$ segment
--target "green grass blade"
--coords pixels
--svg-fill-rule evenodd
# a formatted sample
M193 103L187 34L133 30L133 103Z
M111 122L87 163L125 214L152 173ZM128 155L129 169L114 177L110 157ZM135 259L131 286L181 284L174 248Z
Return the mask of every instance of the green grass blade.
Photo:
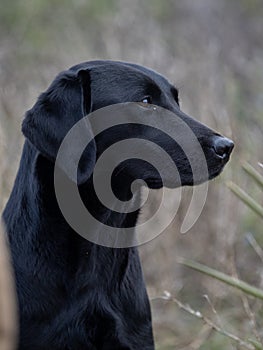
M250 175L259 186L263 189L263 177L257 170L252 167L249 163L245 162L246 163L243 163L242 167L248 175Z
M257 214L262 218L263 218L263 207L258 203L251 197L242 189L237 185L234 183L230 181L227 184L227 185L233 193L237 196L249 207Z
M188 267L205 274L223 282L236 288L242 291L247 294L257 298L263 300L263 291L247 283L236 278L234 278L230 276L211 268L199 263L195 262L194 261L182 258L179 258L177 261L181 264Z
M263 348L262 344L261 344L256 340L252 339L248 339L248 342L252 344L254 346L255 350L263 350Z

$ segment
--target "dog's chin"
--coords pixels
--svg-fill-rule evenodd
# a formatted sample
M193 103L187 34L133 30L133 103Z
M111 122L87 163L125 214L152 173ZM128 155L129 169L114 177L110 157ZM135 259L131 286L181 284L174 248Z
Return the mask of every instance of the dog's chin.
M159 189L164 187L172 189L178 188L185 185L182 182L178 181L168 180L170 181L163 181L159 179L153 179L151 178L146 181L147 184L150 189Z
M164 187L164 186L163 182L159 179L148 179L146 182L146 183L150 189L159 189Z
M207 180L211 180L215 178L220 175L223 170L224 167L223 167L219 169L216 169L212 172L209 173L209 179Z
M211 180L217 177L223 171L224 167L225 166L222 166L217 168L211 169L209 169L209 173L205 175L200 174L200 176L196 176L194 179L192 173L186 174L184 173L181 177L181 181L178 181L178 177L176 180L171 179L162 181L160 178L152 178L145 181L150 189L159 189L163 187L166 187L172 189L185 186L194 186L202 184L207 181Z

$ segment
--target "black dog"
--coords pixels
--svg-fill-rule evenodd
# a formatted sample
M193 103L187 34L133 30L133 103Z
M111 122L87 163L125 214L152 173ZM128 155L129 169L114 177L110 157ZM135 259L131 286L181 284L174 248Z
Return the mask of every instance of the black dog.
M202 182L217 176L222 170L228 160L233 147L233 143L181 112L179 106L177 89L168 82L165 78L149 69L134 64L108 61L94 61L80 64L58 75L47 91L42 94L32 109L27 112L22 129L26 139L19 169L13 190L3 215L10 242L15 272L20 314L20 336L19 349L33 350L130 349L154 349L149 303L136 248L109 248L94 244L79 236L69 225L64 218L58 206L54 188L54 164L59 147L63 139L72 126L87 114L106 106L126 102L141 102L162 107L174 113L174 118L180 118L188 124L199 141L207 160L208 176L197 180ZM130 125L111 128L100 134L90 143L82 157L79 172L79 191L85 205L98 220L116 227L126 227L135 226L138 214L138 210L128 214L120 214L107 210L98 200L93 187L92 176L93 168L97 158L111 144L127 137L131 131ZM112 184L114 192L124 201L130 198L130 184L134 179L143 178L151 188L162 188L162 181L147 162L133 160L126 162L121 171L117 172ZM178 167L182 185L193 185L191 169L182 150L168 137L155 131L148 133L148 138L159 144L171 154ZM133 126L133 136L143 137L146 128Z

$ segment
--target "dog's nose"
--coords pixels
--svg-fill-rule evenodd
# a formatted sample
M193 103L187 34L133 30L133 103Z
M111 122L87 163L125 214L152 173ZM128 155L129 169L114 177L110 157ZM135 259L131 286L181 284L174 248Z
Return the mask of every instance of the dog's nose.
M216 154L222 158L229 157L233 149L234 145L233 141L225 137L219 136L215 136L213 139L213 148Z

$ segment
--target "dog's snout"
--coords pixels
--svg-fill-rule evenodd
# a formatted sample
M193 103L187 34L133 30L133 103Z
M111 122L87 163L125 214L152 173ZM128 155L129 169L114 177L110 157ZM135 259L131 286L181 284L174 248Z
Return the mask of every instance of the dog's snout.
M212 146L216 154L222 158L229 157L233 149L234 145L233 141L225 137L219 136L215 136L213 139L213 146Z

